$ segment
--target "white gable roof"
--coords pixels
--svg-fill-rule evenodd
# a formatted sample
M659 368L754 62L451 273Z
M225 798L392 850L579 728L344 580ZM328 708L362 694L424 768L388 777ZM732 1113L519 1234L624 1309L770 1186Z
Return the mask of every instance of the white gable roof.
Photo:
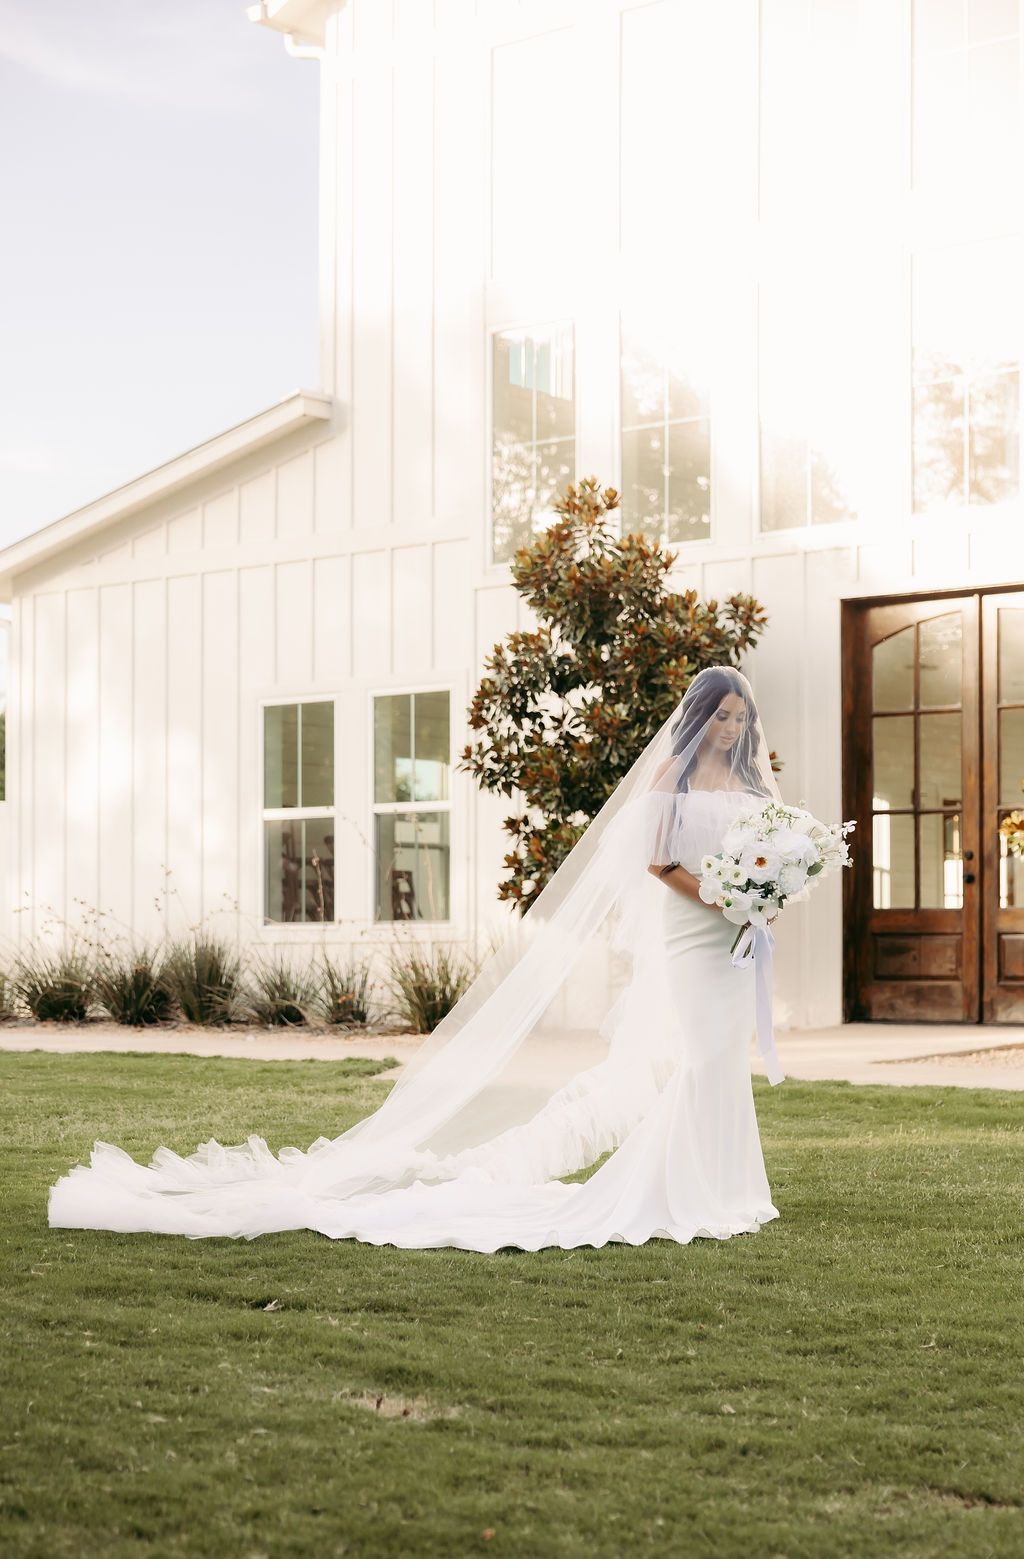
M332 399L323 393L299 390L258 414L153 469L129 483L0 550L0 601L11 601L13 575L54 556L68 546L94 536L117 521L223 467L242 456L309 424L330 419Z
M247 8L247 16L252 21L269 27L291 37L298 44L309 44L322 47L324 43L325 19L328 7L325 0L260 0Z

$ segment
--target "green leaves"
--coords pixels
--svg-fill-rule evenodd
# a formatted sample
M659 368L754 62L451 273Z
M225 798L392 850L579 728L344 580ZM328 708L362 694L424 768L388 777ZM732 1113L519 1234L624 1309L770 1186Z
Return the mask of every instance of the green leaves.
M556 520L513 555L511 579L538 622L536 630L512 632L492 649L468 714L470 729L482 734L463 749L459 768L474 775L482 789L522 800L525 812L503 823L513 842L497 897L513 900L524 913L653 734L665 721L700 668L716 664L736 664L757 642L768 616L755 598L738 592L723 602L701 602L695 590L671 590L669 576L677 554L639 534L618 535L619 493L590 476L569 484L555 505Z

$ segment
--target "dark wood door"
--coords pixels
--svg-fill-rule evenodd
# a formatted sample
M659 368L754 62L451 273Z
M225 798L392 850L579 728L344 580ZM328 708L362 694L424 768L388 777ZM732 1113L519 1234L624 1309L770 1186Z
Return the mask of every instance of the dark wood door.
M982 868L984 887L982 910L982 1010L985 1023L1024 1022L1024 858L1010 852L998 826L1011 811L1024 809L1024 592L986 594L982 601L983 769L982 798Z
M980 700L979 594L878 603L847 603L843 621L844 715L844 817L856 818L852 869L844 873L844 1013L846 1020L977 1022L981 1017L981 916L986 865L979 859L983 763Z

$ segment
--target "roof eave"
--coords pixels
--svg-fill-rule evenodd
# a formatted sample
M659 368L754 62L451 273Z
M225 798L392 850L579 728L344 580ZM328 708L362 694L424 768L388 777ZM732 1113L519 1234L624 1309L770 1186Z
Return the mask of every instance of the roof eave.
M266 26L281 33L301 45L311 45L320 49L324 46L327 8L326 0L258 0L247 8L248 19L257 24Z
M155 468L89 504L45 526L0 551L0 602L11 602L15 576L92 537L117 522L215 472L240 458L309 424L330 419L332 398L319 392L298 390L265 410Z

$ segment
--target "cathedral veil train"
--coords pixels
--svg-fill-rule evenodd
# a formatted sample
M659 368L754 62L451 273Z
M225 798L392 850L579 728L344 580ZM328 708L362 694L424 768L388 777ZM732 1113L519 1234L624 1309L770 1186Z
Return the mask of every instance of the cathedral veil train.
M418 1050L379 1109L344 1133L273 1153L260 1135L230 1147L211 1139L187 1157L162 1146L146 1167L112 1144L96 1142L88 1166L76 1166L49 1191L49 1223L55 1227L247 1238L291 1228L405 1248L452 1247L480 1251L718 1238L754 1231L778 1216L768 1184L754 1107L749 1054L756 1021L762 1042L772 933L764 920L748 938L758 957L730 957L739 924L699 891L701 866L743 811L782 802L750 682L736 667L715 665L699 672L526 913L514 919L466 992ZM564 1180L611 1152L583 1183ZM769 1041L765 1051L771 1082L782 1078Z

